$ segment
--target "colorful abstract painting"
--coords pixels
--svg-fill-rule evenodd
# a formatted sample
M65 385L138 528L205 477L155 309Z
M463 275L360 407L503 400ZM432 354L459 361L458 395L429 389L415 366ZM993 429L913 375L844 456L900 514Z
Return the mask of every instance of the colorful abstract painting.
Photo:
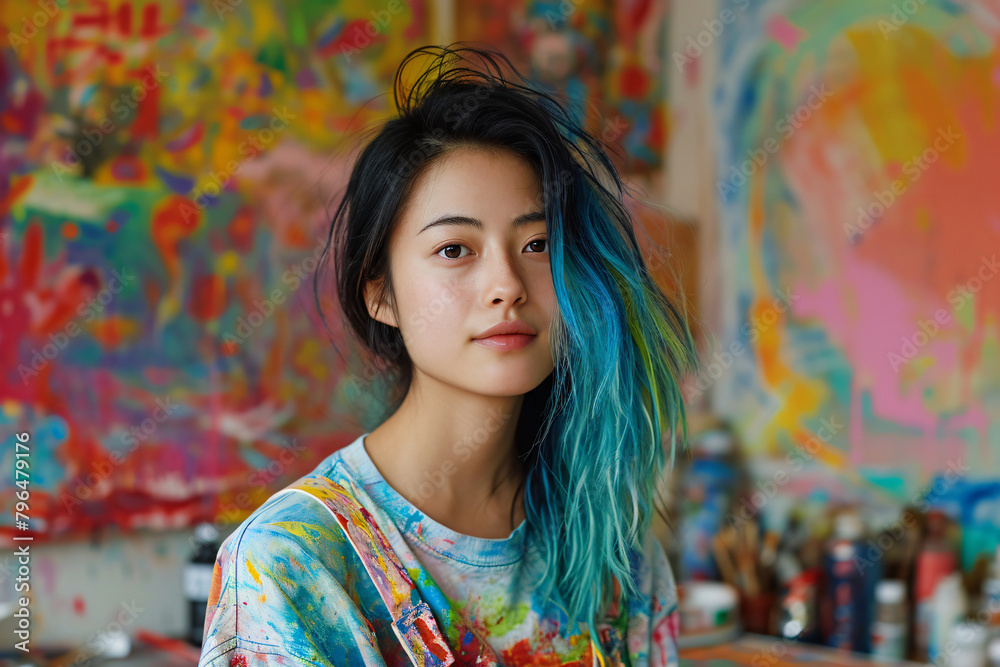
M311 282L326 240L331 201L346 182L352 135L385 116L392 103L389 86L400 59L417 44L430 42L429 11L423 0L401 2L250 1L61 0L53 3L0 3L0 267L0 528L14 531L15 434L29 434L30 527L44 537L104 528L179 527L201 520L238 522L282 485L308 471L359 431L357 406L349 400L345 362L330 344L342 334L334 310L328 335L316 315Z
M692 39L702 50L717 49L717 85L714 92L718 174L715 185L721 224L720 264L734 271L724 284L721 345L712 358L716 407L735 421L745 442L757 453L775 454L798 450L828 469L896 500L910 500L935 471L956 470L965 477L1000 475L1000 202L995 193L1000 142L1000 5L992 1L854 0L832 3L722 0L718 20Z
M456 30L461 39L496 46L534 83L568 100L581 121L615 150L614 157L620 169L635 174L662 168L668 135L666 91L670 62L665 58L669 0L602 2L595 0L478 0L462 2L456 16Z

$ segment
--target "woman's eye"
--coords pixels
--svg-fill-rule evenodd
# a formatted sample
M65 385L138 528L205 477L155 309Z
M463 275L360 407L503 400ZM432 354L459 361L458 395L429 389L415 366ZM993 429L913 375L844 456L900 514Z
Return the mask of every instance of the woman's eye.
M547 239L537 239L528 243L528 247L534 246L535 248L532 252L537 253L547 252ZM538 248L538 244L542 244L542 248L540 251Z
M459 259L465 255L452 256L450 253L455 251L451 249L461 249L466 247L459 244L449 244L436 253L440 256L442 252L443 253L449 253L444 257L447 259Z
M462 249L469 250L466 246L459 244L449 244L438 251L438 255L446 259L455 260L460 259L466 255L461 253ZM540 254L547 253L548 249L547 244L547 239L537 239L528 243L527 248L531 248L531 254Z

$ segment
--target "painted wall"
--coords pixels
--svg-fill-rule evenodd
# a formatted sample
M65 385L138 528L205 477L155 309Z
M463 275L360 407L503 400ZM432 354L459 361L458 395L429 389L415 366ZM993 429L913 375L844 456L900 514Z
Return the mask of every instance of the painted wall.
M463 3L456 15L456 30L461 39L491 45L501 50L537 85L570 101L579 121L609 144L620 169L631 174L652 172L663 168L669 132L666 55L670 1L606 3L589 0L477 0Z
M995 2L810 2L722 0L672 48L685 50L685 75L697 84L707 57L713 65L708 98L715 174L700 187L715 191L707 222L717 210L716 261L727 273L719 282L714 322L718 339L707 360L715 363L698 380L719 411L735 420L744 442L756 454L773 456L798 451L846 485L895 500L909 499L935 472L961 466L971 478L1000 475L1000 351L997 326L1000 309L1000 208L994 186L1000 142L1000 9Z
M0 465L0 531L14 532L14 433L31 434L31 526L45 536L78 535L109 526L165 528L241 520L273 492L354 437L378 410L364 391L364 365L343 339L331 298L321 299L332 328L328 339L313 302L311 286L325 242L330 205L343 186L358 132L377 124L391 105L390 79L403 54L455 25L461 38L500 47L535 83L566 97L582 121L613 148L620 167L643 178L661 169L666 138L666 1L614 8L588 3L509 3L503 14L490 2L436 11L426 3L227 2L174 4L140 0L79 1L36 16L33 5L4 5L0 19L10 34L0 67L5 180L0 181L0 439L6 444ZM674 290L684 279L668 246L692 247L691 229L671 233L665 212L650 206L636 212L644 248L662 285Z
M328 231L328 204L345 182L352 135L385 115L392 101L386 94L397 63L415 42L431 41L430 9L423 0L401 3L160 2L156 0L57 3L51 17L33 3L3 3L0 14L5 40L0 56L0 235L0 516L0 530L13 531L14 432L31 434L31 527L45 535L83 534L107 526L177 528L202 520L240 520L277 488L302 474L351 438L366 407L352 401L350 377L317 317L311 285ZM338 318L333 316L331 339L339 342Z
M656 189L668 137L664 59L667 2L617 7L536 5L534 23L496 25L487 14L443 2L265 2L258 0L170 3L146 0L68 1L50 16L28 2L0 6L0 23L9 34L0 56L0 391L0 533L15 534L15 433L30 433L30 524L51 542L35 544L34 645L83 643L110 623L128 600L144 610L135 625L176 636L185 626L179 571L191 548L188 526L199 520L211 520L225 532L280 488L354 437L376 408L365 402L362 362L345 348L334 317L332 338L347 358L336 355L318 320L309 285L325 235L330 203L344 184L356 133L379 122L391 104L387 86L402 55L418 44L455 39L489 40L483 29L518 39L495 42L532 76L575 100L587 125L619 149L617 157L641 189ZM693 228L666 224L670 215L654 202L635 210L641 244L661 285L694 296ZM10 595L9 552L0 552L0 603ZM569 46L575 58L561 77L556 57Z

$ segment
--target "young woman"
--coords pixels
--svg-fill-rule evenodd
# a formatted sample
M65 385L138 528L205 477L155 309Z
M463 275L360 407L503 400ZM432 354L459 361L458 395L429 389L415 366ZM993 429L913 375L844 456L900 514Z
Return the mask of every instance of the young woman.
M425 47L408 55L396 75L397 115L362 150L332 223L329 249L340 305L350 329L383 372L371 387L386 408L376 427L327 457L312 473L272 497L225 540L216 563L200 665L650 665L676 664L677 618L675 584L662 548L649 529L657 483L665 466L664 438L674 449L686 430L678 379L695 358L687 325L649 275L623 200L623 184L599 142L579 127L557 100L530 87L499 54L465 48ZM432 58L412 87L403 89L404 70L422 58Z

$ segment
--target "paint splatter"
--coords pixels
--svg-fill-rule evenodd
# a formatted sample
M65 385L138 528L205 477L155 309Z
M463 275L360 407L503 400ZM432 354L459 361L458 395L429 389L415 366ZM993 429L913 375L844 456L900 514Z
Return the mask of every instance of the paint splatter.
M794 52L803 36L803 32L789 21L785 16L775 16L768 21L766 29L768 35L783 47L787 52Z

